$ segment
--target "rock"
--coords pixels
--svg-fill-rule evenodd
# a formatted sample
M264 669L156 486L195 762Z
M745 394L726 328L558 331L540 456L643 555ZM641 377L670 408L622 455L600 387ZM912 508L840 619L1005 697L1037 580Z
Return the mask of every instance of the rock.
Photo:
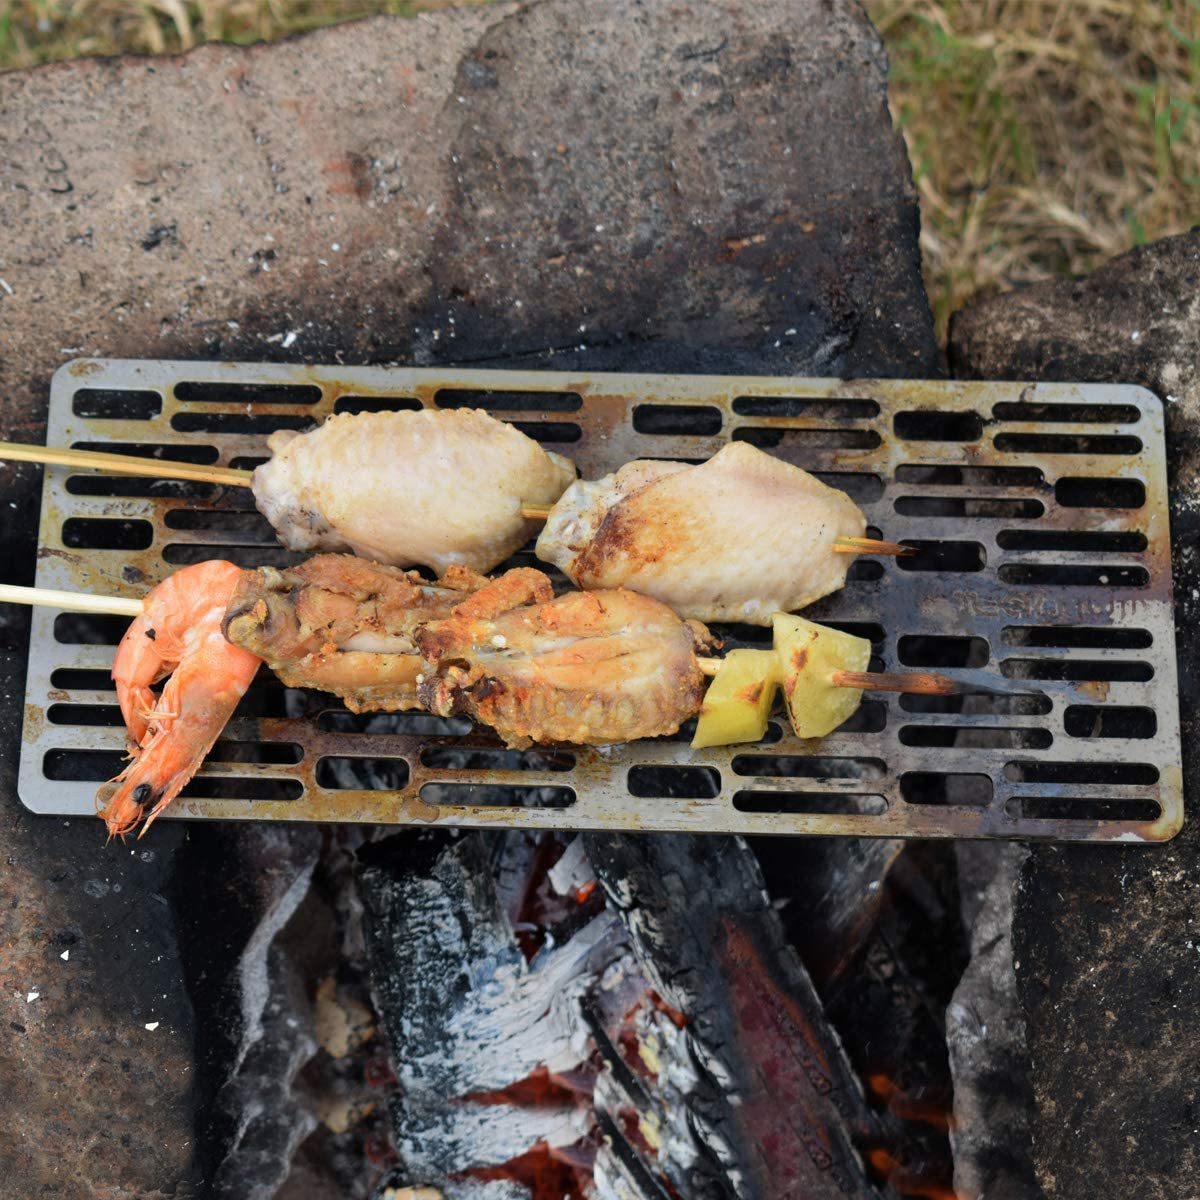
M524 7L502 4L337 27L300 39L242 49L212 44L175 60L128 58L66 64L0 78L0 215L7 233L0 270L6 343L1 383L23 413L13 431L31 438L53 368L75 355L438 362L553 357L589 364L847 373L935 374L938 365L916 247L917 207L902 144L887 119L884 50L859 9L850 3L681 4L565 1Z
M1050 1200L1094 1197L1101 1176L1106 1195L1155 1200L1194 1198L1200 1171L1200 1124L1196 1119L1196 1063L1200 1056L1200 941L1198 930L1200 827L1190 811L1183 832L1167 845L1146 847L1036 846L1022 871L1015 905L1014 954L1020 994L1026 1017L1038 1117L1034 1127L1034 1162ZM1196 618L1200 611L1200 569L1195 550L1200 534L1200 369L1195 348L1200 344L1200 229L1123 254L1086 279L1047 283L978 303L953 318L949 356L955 373L966 377L1142 383L1165 399L1181 696L1194 696L1200 672ZM1184 785L1188 798L1198 795L1200 718L1186 700L1183 706Z
M917 204L901 142L887 119L884 51L861 10L850 1L731 3L558 0L534 5L498 4L347 25L264 47L207 46L180 58L82 61L0 76L0 329L1 437L40 441L51 372L77 355L339 361L477 362L638 369L913 375L936 374L938 358L917 255ZM195 1174L189 1003L171 913L156 901L175 869L183 828L162 820L132 856L89 825L29 817L18 805L11 750L0 770L4 959L0 1007L12 1037L0 1044L0 1075L15 1082L4 1128L16 1135L19 1194L183 1194ZM33 582L37 469L0 466L0 546L6 582ZM18 745L26 618L6 610L0 632L6 687L0 698L0 745ZM219 879L188 873L190 891L174 902L200 915ZM69 965L71 985L58 988L58 937L86 948ZM214 875L231 868L210 846Z
M1013 891L1026 850L1017 843L962 843L977 867L986 850L991 876L979 897L963 895L963 917L971 932L971 958L946 1011L946 1038L954 1089L954 1121L949 1133L954 1153L954 1187L959 1200L1041 1200L1043 1193L1033 1171L1031 1133L1034 1110L1024 1018L1019 1001L1012 952Z

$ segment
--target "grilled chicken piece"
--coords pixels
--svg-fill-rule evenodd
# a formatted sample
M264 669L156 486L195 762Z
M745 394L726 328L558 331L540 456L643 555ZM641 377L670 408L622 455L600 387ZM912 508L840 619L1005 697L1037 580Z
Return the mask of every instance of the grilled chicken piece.
M660 600L686 618L770 625L774 612L799 609L844 585L850 557L830 549L837 537L864 535L865 517L850 498L803 471L742 442L733 442L698 466L648 460L633 462L601 480L575 482L557 502L537 543L538 557L559 567L579 587L589 589L626 587Z
M624 589L568 594L552 600L548 579L532 570L509 575L468 597L447 619L426 624L415 635L426 665L417 695L428 710L442 716L464 713L493 727L509 746L522 747L543 741L601 745L671 733L698 710L705 686L695 649L708 643L708 632L697 623L685 623L660 602Z
M451 568L436 587L409 572L346 555L319 555L298 566L281 571L270 567L244 572L227 610L222 629L228 641L264 659L287 686L310 687L339 694L353 711L380 710L393 711L419 707L415 680L421 669L413 634L422 622L448 616L465 594L483 587L489 580L462 567Z
M520 431L477 409L334 415L312 432L277 431L268 441L273 457L254 472L252 485L257 506L275 528L283 544L294 550L349 550L364 557L399 566L426 565L441 574L454 564L487 572L524 545L535 534L538 524L521 516L521 504L552 504L575 477L574 465L562 456L547 452Z

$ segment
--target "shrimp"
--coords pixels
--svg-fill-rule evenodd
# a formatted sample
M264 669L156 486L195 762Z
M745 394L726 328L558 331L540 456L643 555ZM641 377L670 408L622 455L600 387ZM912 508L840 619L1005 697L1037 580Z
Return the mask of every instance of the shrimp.
M134 829L149 807L141 836L195 774L257 672L261 658L227 641L221 629L227 608L244 573L232 563L217 560L181 568L147 594L142 614L133 621L117 649L112 673L123 718L130 736L132 761L112 782L120 784L105 806L97 808L111 835L122 836ZM150 686L168 675L168 681L157 698Z

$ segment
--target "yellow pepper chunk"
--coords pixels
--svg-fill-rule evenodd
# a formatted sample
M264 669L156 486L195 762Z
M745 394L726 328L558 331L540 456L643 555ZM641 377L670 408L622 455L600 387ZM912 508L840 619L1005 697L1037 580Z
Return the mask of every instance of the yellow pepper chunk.
M774 651L739 649L731 651L723 658L720 669L710 684L703 701L695 734L691 744L693 748L759 741L765 733L779 680L779 661Z
M773 620L775 653L778 657L784 695L793 729L799 738L824 737L846 721L859 707L862 689L835 686L831 679L836 671L867 671L872 650L869 641L789 614L775 613Z

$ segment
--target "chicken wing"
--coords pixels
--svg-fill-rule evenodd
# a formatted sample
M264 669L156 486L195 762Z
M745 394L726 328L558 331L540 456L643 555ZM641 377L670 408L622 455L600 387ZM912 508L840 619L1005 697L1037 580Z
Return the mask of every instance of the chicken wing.
M797 610L844 585L849 557L830 548L838 537L863 535L866 518L849 497L803 471L743 442L733 442L698 466L646 460L631 463L601 480L575 482L557 502L537 543L538 557L559 567L579 587L589 589L626 587L664 602L685 618L770 625L773 612Z
M567 594L551 601L548 580L538 584L531 570L522 580L503 579L471 595L446 619L425 624L415 636L426 665L416 692L426 708L439 715L466 714L493 727L509 746L522 747L537 742L571 742L600 745L671 733L699 709L705 681L696 657L697 645L708 642L708 632L697 623L685 623L661 603L625 589Z
M262 658L287 686L316 688L338 694L353 711L382 709L392 711L419 707L415 680L421 669L413 634L422 622L447 616L466 594L483 587L489 580L462 567L451 568L437 585L430 585L417 574L346 555L318 555L296 567L284 570L267 567L243 573L227 610L222 629L229 642Z
M538 524L521 516L521 504L552 504L575 477L574 465L562 456L547 452L518 430L476 409L334 415L312 432L277 431L268 441L273 457L255 471L252 485L257 505L287 547L296 550L350 550L365 557L400 566L426 565L441 574L456 563L478 571L490 571L535 534Z

